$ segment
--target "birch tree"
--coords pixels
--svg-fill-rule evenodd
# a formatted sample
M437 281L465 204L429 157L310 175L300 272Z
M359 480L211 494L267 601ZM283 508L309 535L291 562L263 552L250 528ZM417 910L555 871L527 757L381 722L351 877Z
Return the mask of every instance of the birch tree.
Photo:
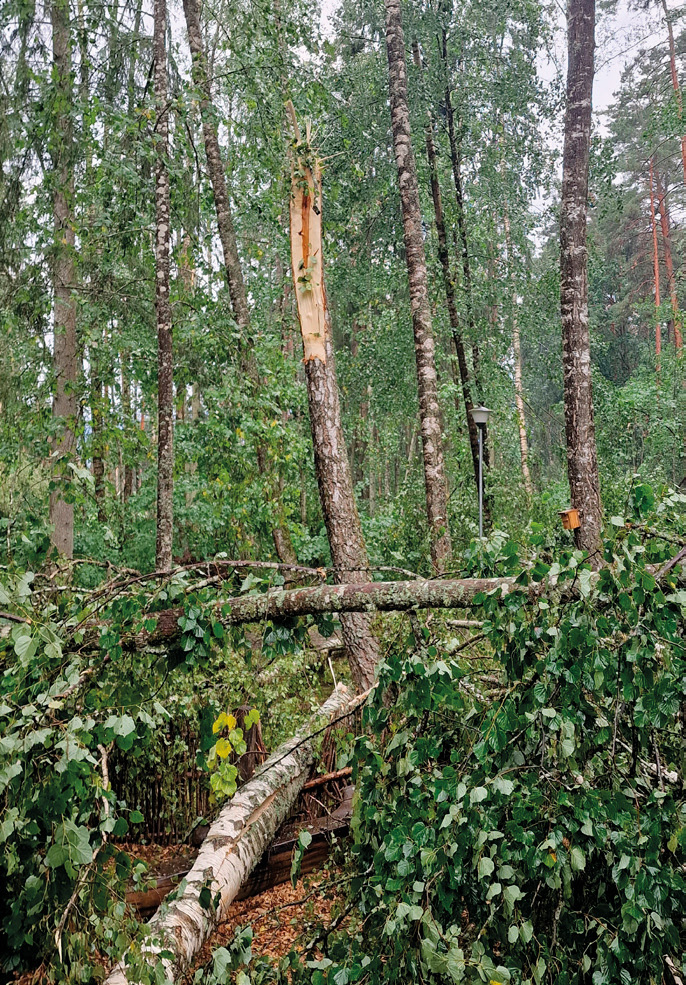
M52 414L59 425L52 443L53 478L56 488L51 492L49 506L52 544L59 554L69 557L73 556L74 536L74 506L65 496L76 445L77 394L75 388L78 370L78 357L76 331L75 270L75 237L73 217L74 182L73 97L71 44L69 13L69 0L53 0L50 8L52 33L53 74L55 117L51 148L54 180L53 203L54 225L54 254L52 270L54 301L54 353L53 357L54 387Z
M451 548L447 511L447 493L440 411L438 400L435 348L428 290L428 281L415 157L412 149L407 84L407 69L400 0L385 0L386 31L392 132L402 213L416 359L427 513L433 566L438 573L444 570Z
M595 563L600 563L601 507L593 406L588 301L587 204L594 62L595 0L569 0L567 17L568 39L567 93L564 126L563 172L560 218L560 291L562 324L564 399L567 449L567 467L572 506L580 511L581 526L575 531L576 545L590 552Z
M154 61L154 90L156 110L156 127L155 194L156 216L155 259L156 283L155 302L157 326L158 364L158 458L156 564L158 570L170 569L172 564L173 516L173 381L172 316L170 298L170 182L167 162L168 150L168 120L166 42L166 0L155 0L154 9L153 55Z

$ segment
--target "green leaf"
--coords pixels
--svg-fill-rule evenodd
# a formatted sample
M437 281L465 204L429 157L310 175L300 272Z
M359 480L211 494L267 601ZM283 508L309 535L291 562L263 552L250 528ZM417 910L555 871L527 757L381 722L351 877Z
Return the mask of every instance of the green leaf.
M480 879L487 878L493 873L495 867L491 858L487 856L482 856L478 863L478 874Z

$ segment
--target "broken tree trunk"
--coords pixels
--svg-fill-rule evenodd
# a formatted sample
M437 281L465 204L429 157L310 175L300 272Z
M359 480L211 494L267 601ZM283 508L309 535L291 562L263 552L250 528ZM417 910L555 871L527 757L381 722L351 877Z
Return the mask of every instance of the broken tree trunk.
M194 957L219 923L226 918L228 909L290 810L306 779L313 757L313 733L355 704L346 688L340 684L302 731L278 748L257 773L222 809L211 827L194 864L186 878L184 888L165 910L155 915L148 923L149 936L139 955L129 951L108 977L105 985L135 985L141 977L127 969L142 965L162 965L165 978L173 982L188 968ZM171 956L160 957L163 951Z
M323 256L321 230L321 179L319 165L307 140L302 143L292 104L288 105L296 135L296 144L292 157L292 183L290 208L292 271L303 344L310 421L318 488L330 547L336 583L364 583L370 580L369 562L356 504L348 455L342 427L339 394L336 376L331 328L324 284ZM368 616L357 613L341 617L342 633L354 682L360 691L373 684L379 645L371 631Z

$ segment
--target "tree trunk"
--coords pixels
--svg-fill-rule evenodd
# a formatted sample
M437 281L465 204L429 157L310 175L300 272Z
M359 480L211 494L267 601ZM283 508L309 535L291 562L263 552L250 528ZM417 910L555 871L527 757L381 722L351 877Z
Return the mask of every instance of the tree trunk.
M297 137L297 145L293 156L290 212L292 271L303 344L310 421L318 486L330 547L336 583L367 582L370 576L367 554L356 504L348 456L342 426L329 314L326 301L321 230L321 180L319 168L308 142L302 145L293 111L293 122ZM356 614L341 617L342 632L354 681L361 691L373 683L378 655L378 645L366 616Z
M123 435L127 434L132 423L131 388L129 374L129 358L127 352L123 351L120 354L121 382L121 401L123 424ZM130 452L127 448L126 459L124 463L124 480L122 498L125 503L133 495L135 486L135 466L128 460Z
M679 120L683 123L683 104L681 91L678 78L676 63L676 55L672 23L670 13L667 6L666 0L660 0L668 32L668 42L670 62L671 78L673 89L676 97ZM686 134L682 133L681 140L681 149L683 172L683 180L686 185Z
M561 305L564 389L568 474L572 506L580 511L581 525L575 532L577 546L590 552L596 565L601 561L601 507L593 409L589 326L588 321L587 240L587 204L594 52L595 0L568 0L568 53L567 100L565 113L562 191L560 221Z
M219 923L227 919L228 912L241 887L272 840L279 826L288 816L307 778L314 756L314 735L333 719L339 719L349 706L354 711L355 702L345 687L340 684L317 713L299 733L279 747L250 780L227 802L210 828L193 866L186 876L184 891L150 920L147 926L150 942L142 946L142 955L150 966L161 964L164 978L173 982L182 975ZM123 959L107 978L106 985L135 985L137 978L129 975ZM218 897L218 904L204 902L203 889L209 889L211 901Z
M208 172L213 191L219 236L222 246L226 278L235 319L242 335L241 359L245 374L256 390L260 384L257 364L250 336L250 311L238 253L235 231L212 103L210 73L203 41L198 0L183 0L187 31L192 58L192 79L199 92L203 134ZM287 526L281 517L272 530L273 541L278 558L285 563L293 563L297 560ZM255 450L260 475L267 476L271 471L266 447L259 441ZM283 513L277 480L271 486L269 500Z
M168 125L166 39L166 0L154 0L154 33L153 37L154 89L157 116L155 141L156 145L155 182L156 224L155 256L156 270L156 307L158 350L158 458L156 564L157 570L168 570L172 565L173 515L173 389L172 318L170 298L170 180L167 166L168 148Z
M444 462L434 343L416 166L411 141L410 120L407 89L407 72L400 0L385 0L386 29L392 133L398 176L415 347L427 512L433 567L439 573L444 570L451 551L447 509L447 489Z
M682 323L679 309L673 260L669 209L666 198L666 190L662 185L659 173L655 170L656 185L663 243L663 250L672 310L675 347L679 351L683 346Z
M105 508L105 474L104 451L104 428L103 413L104 409L103 386L100 371L102 360L100 346L97 342L90 350L91 370L91 393L90 397L92 429L92 471L94 479L94 493L97 510L97 518L100 523L104 523L106 519Z
M448 60L447 33L443 31L441 42L441 51L446 82L444 95L451 161L451 166L455 191L457 223L469 335L472 349L474 377L477 399L483 403L484 395L480 364L480 352L476 336L469 247L466 224L461 172L461 157L455 124L455 116L452 103ZM488 438L488 427L484 424L483 439L484 466L487 470L490 466L490 456ZM484 518L489 522L490 510L487 499L484 503Z
M513 254L508 201L506 192L504 189L503 214L503 221L511 287L511 309L512 335L514 362L514 381L515 403L519 437L522 473L527 498L531 500L533 496L533 488L528 459L528 441L527 437L522 375L521 343L518 316L516 277ZM501 173L505 178L505 162L503 157L501 161Z
M76 304L73 292L75 277L74 255L75 237L72 213L74 194L74 147L71 117L72 106L71 47L68 0L53 0L51 7L53 58L53 77L56 113L54 123L56 134L53 157L54 185L53 199L55 248L53 266L54 314L54 391L52 413L59 423L59 429L52 443L53 477L56 487L50 494L49 515L52 528L51 541L57 552L67 557L73 557L74 525L74 506L62 497L71 477L70 465L74 456L76 441L75 432L78 406L75 388L78 370L78 356L76 334Z
M656 315L655 336L656 370L659 375L661 356L661 329L660 314L661 300L658 244L655 208L653 160L651 156L649 166L649 190L653 259L654 295Z
M430 180L438 243L438 253L443 275L447 309L458 362L460 379L465 407L475 480L478 489L479 461L479 451L478 430L471 413L473 405L469 374L456 301L455 286L451 270L438 171L436 150L433 135L433 121L429 113L429 120L425 127L426 152L430 173ZM421 71L422 63L418 45L416 40L413 44L413 56L416 67Z

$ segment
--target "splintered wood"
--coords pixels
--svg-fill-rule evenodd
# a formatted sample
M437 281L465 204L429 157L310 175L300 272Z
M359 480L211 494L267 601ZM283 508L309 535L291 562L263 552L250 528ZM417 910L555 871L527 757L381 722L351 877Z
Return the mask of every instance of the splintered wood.
M304 351L304 362L318 359L326 364L326 299L323 280L321 221L321 176L318 162L298 152L299 146L292 156L292 178L290 212L292 270Z

